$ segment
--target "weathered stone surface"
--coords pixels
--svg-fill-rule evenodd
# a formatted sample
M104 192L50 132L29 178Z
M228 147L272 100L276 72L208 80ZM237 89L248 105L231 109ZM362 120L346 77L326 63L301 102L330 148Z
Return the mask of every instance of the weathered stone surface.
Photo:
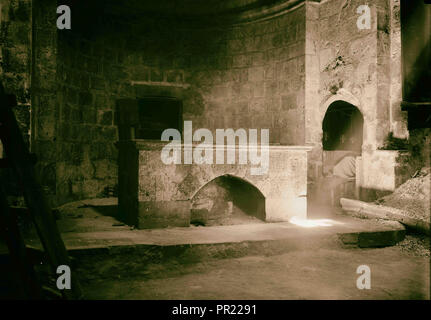
M51 161L69 163L82 178L87 177L84 167L78 166L83 156L72 156L73 161L64 159L63 145L75 145L74 151L86 146L91 162L98 160L116 161L118 155L114 145L117 138L114 112L116 100L123 98L135 99L150 95L169 96L183 100L183 118L213 131L218 128L270 128L270 142L285 145L313 145L314 149L308 165L309 179L315 179L322 165L321 159L322 121L330 101L342 99L357 106L364 116L364 150L372 151L379 148L390 130L400 137L407 137L406 116L400 111L401 91L401 49L399 15L399 1L379 1L371 4L371 30L358 30L356 8L364 3L358 0L305 1L271 16L269 4L266 19L256 19L260 14L257 7L249 17L236 17L242 22L233 24L234 20L195 22L148 15L139 19L123 19L117 13L118 7L112 4L103 9L103 18L93 21L92 17L100 14L82 4L73 5L76 26L66 33L56 30L56 1L11 0L1 2L2 78L10 92L15 93L24 113L30 106L34 120L31 134L35 147L39 143L55 143L59 159ZM92 21L92 32L83 32L82 21ZM66 177L57 173L58 184L68 185ZM30 77L34 94L30 99ZM29 122L22 127L28 135ZM133 4L123 11L133 12Z
M403 240L406 232L405 229L395 229L393 230L389 230L377 232L365 232L351 233L339 234L339 238L343 244L351 246L356 246L362 248L372 248L381 247L392 246Z
M400 151L382 150L375 150L377 151L365 152L363 153L361 158L357 159L357 186L359 187L384 191L394 191L401 183L405 181L406 176L402 170L400 170L404 165L402 156L400 156Z
M14 0L12 1L0 1L0 8L0 79L7 93L15 95L18 105L14 110L15 114L25 142L28 146L30 143L30 112L31 106L30 93L31 47L31 0Z
M394 208L356 200L341 198L340 202L345 213L352 216L357 217L371 219L380 219L392 221L392 222L397 221L410 228L425 234L430 234L430 226L426 220L418 219L410 217L407 213L402 210Z
M153 202L143 201L139 202L139 210L138 223L137 227L140 229L164 228L169 227L188 227L190 224L190 202L186 200L187 201L161 201Z
M138 157L132 156L128 162L125 158L122 163L125 169L120 168L120 172L129 168L136 170L128 170L127 175L138 177L138 186L134 183L128 186L126 180L120 189L129 187L130 191L119 194L136 194L133 188L138 188L137 198L131 197L128 201L151 204L155 206L160 202L165 204L177 201L184 201L189 202L201 188L216 178L221 176L228 175L242 179L257 188L265 198L266 216L266 221L288 221L292 216L306 217L307 179L307 147L282 147L270 146L269 157L269 171L262 175L250 175L250 164L218 164L186 165L180 164L165 165L160 159L163 143L135 142L120 142L120 150L127 150L131 156L135 153ZM235 154L238 158L238 149ZM169 210L169 206L164 210Z

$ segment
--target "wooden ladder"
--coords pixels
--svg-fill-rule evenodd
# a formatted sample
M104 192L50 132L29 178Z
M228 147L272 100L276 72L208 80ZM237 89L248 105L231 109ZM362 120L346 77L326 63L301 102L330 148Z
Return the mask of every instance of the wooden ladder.
M52 211L36 178L34 167L35 157L30 154L25 144L12 109L17 104L15 96L6 94L0 82L0 138L3 145L5 158L0 160L0 167L11 168L22 190L26 205L31 218L44 249L45 255L51 268L52 273L56 276L57 268L61 265L66 265L70 267L70 260L55 221ZM3 184L0 183L0 229L4 235L5 241L8 247L11 262L22 282L20 288L15 288L24 299L44 299L42 288L38 280L17 222L17 217L13 213L8 204ZM81 288L78 280L72 271L71 280L71 289L61 290L62 299L78 299L82 298Z

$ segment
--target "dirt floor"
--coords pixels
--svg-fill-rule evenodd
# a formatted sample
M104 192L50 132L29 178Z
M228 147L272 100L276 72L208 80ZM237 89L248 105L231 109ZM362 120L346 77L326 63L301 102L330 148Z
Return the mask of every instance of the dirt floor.
M320 249L313 251L296 250L286 254L274 256L252 256L234 259L215 260L191 265L175 265L167 273L165 267L162 275L154 270L153 276L143 279L134 278L110 280L95 280L83 285L87 299L250 299L430 299L430 269L429 238L409 235L404 241L393 247L373 249ZM359 276L356 272L359 265L368 265L371 270L371 290L358 290L355 282Z

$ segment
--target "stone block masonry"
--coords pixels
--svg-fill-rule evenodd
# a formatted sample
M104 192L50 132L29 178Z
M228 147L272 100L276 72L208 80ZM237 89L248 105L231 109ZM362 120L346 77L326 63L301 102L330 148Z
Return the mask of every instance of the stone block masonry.
M359 16L355 10L364 3L355 0L349 1L333 0L319 3L307 3L306 38L306 76L305 80L306 122L306 143L316 145L310 155L309 168L309 178L314 181L321 174L322 158L322 122L326 112L331 103L339 100L351 103L359 109L364 117L363 140L362 151L370 154L382 146L389 132L393 132L398 136L403 137L407 136L406 121L400 110L401 94L399 23L399 16L395 15L399 8L399 2L386 0L377 1L369 4L371 16L371 29L359 30L356 23Z
M59 32L58 45L58 73L59 81L58 126L59 156L57 170L57 190L60 202L97 196L105 188L116 184L117 174L116 166L118 150L113 146L117 139L114 109L117 100L124 98L138 99L147 96L170 96L183 100L183 119L192 121L198 126L214 130L218 128L270 128L270 143L295 145L304 143L304 61L305 47L304 8L300 6L268 21L222 25L218 23L200 26L177 19L146 17L142 19L131 19L126 21L120 17L108 6L102 19L92 22L90 33L83 31L78 20L70 32ZM79 6L71 9L81 16L81 21L86 21L91 13Z
M31 60L32 56L31 43L32 26L31 22L32 6L32 1L28 0L2 0L0 3L0 80L7 93L16 95L17 105L13 110L25 142L30 147L31 115L31 99L30 95L31 77ZM0 178L9 195L19 196L21 193L19 186L11 170L7 169L1 169ZM0 142L0 158L5 156L3 153L3 149Z
M229 3L236 10L228 10L223 4L208 12L203 4L192 8L171 8L168 3L163 10L152 2L130 2L118 3L113 1L69 2L73 14L71 30L57 30L55 21L57 1L51 0L1 0L1 76L7 90L17 95L19 103L18 118L25 133L31 132L31 147L40 159L37 169L47 190L57 204L80 199L101 196L106 188L114 189L118 178L117 162L119 154L115 144L118 139L115 106L119 99L138 99L149 96L173 97L183 102L183 121L192 121L196 127L214 130L221 128L270 129L270 144L287 146L314 145L308 159L308 179L313 181L322 173L322 121L330 102L341 100L355 105L364 116L363 152L373 152L380 147L391 130L398 136L406 136L405 119L399 108L401 80L398 1L380 0L371 3L371 30L357 30L357 7L364 4L360 0L292 1L268 3L264 10L260 5L243 7L243 2L234 0ZM222 10L218 15L212 10Z
M227 175L239 178L245 182L257 188L265 198L265 220L270 222L287 221L292 217L306 218L307 208L307 152L312 148L297 146L269 146L269 161L270 165L268 173L263 175L250 175L250 164L193 164L189 165L179 164L165 165L160 158L164 143L148 142L141 140L119 142L120 153L119 166L120 175L119 196L119 218L129 224L142 228L156 228L172 226L190 226L191 200L200 189L218 177ZM235 154L238 160L238 147ZM213 148L214 158L216 149Z
M30 144L30 107L31 103L30 94L30 82L31 60L31 39L32 27L31 23L32 5L31 0L14 0L6 1L2 0L0 3L0 79L7 92L15 95L17 99L18 107L14 110L25 141Z

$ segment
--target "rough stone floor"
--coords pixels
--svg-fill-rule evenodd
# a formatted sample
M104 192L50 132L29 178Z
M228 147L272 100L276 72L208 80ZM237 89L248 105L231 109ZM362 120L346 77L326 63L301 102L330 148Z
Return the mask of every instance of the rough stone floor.
M79 274L86 299L430 299L430 285L429 247L424 246L430 238L425 238L420 241L414 236L409 236L398 245L381 248L358 248L360 235L366 235L364 244L379 245L379 241L391 240L400 232L404 235L403 226L396 224L313 212L312 216L317 225L308 225L286 223L266 223L243 225L179 228L151 230L135 230L120 223L109 215L115 211L115 199L78 202L61 210L61 219L57 221L67 248L77 265L74 270ZM356 288L357 267L365 264L371 268L371 290L360 290ZM41 246L34 240L32 246Z
M215 260L189 265L172 266L169 270L165 268L161 270L154 269L151 276L138 278L93 280L84 286L86 299L240 299L385 299L430 299L430 280L429 257L423 256L403 250L400 245L391 247L366 249L352 248L340 248L309 250L305 251L297 250L285 254L272 256L258 255L232 259ZM355 282L359 276L356 272L357 266L367 264L371 270L371 290L358 290Z
M68 250L79 250L123 246L150 245L166 246L181 245L216 244L266 241L289 240L295 243L295 247L314 241L318 242L331 240L338 235L361 234L399 231L403 228L400 224L382 221L373 221L337 215L330 216L326 215L320 217L314 213L310 223L299 220L294 223L264 223L203 227L152 229L137 230L123 224L112 217L115 211L115 199L96 199L76 202L60 209L60 218L57 223L66 246ZM39 241L30 239L30 244L35 247L40 247Z

